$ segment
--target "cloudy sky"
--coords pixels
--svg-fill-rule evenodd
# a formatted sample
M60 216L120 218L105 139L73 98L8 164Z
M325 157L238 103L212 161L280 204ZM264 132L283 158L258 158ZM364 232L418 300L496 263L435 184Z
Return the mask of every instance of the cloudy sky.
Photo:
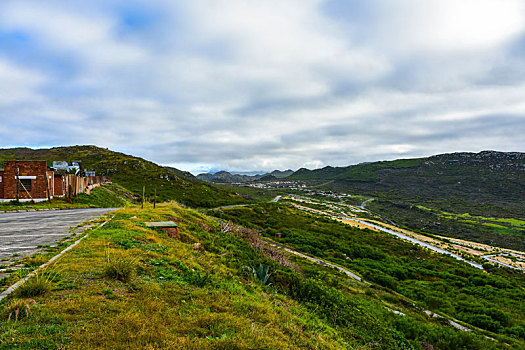
M48 147L64 145L93 144L195 172L223 169L234 171L267 170L332 165L341 166L366 161L414 157L457 151L525 151L525 0L131 0L49 1L1 0L0 5L0 147Z

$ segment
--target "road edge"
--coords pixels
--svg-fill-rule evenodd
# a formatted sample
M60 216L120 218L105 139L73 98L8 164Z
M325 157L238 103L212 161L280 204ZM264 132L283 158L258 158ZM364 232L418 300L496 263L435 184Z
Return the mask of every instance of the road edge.
M32 277L35 276L38 271L46 267L54 262L67 252L72 249L76 246L85 238L90 234L88 233L80 238L72 244L53 257L48 261L37 268L8 288L4 292L0 293L0 302L5 298L11 294L28 280ZM114 215L107 219L107 220L97 227L97 229L101 228L106 224L113 219Z

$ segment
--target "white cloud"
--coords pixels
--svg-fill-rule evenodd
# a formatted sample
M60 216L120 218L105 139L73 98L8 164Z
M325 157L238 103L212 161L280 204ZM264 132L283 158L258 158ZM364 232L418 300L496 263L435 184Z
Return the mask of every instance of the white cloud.
M0 57L0 106L4 106L19 102L26 102L39 100L40 96L37 90L46 81L46 77L41 73L28 70L5 60Z
M490 49L502 46L522 33L525 28L525 3L520 0L428 0L424 1L414 0L375 0L370 3L370 11L375 17L370 18L369 36L371 44L382 45L387 51L422 54L434 54L438 52L466 51Z
M38 38L42 45L48 49L64 55L70 55L82 62L85 68L96 65L95 69L124 64L141 63L145 58L145 54L141 48L125 42L116 36L115 29L115 23L111 17L97 13L84 13L37 1L27 2L8 2L2 9L0 27L9 30L17 30L22 29L29 32L33 36Z
M107 2L99 0L80 4L52 1L0 2L0 34L24 33L32 60L21 48L0 44L0 105L8 106L0 111L3 129L0 133L6 144L97 144L190 169L217 169L250 170L325 166L463 150L500 149L524 150L525 140L517 131L525 126L525 62L509 48L525 33L524 2L517 0L395 0L370 0L359 4L368 8L364 17L338 16L322 11L325 0L257 0L134 1L131 6L140 5L159 15L144 29L140 26L121 35L128 2ZM19 130L14 116L28 118L30 130ZM339 2L352 15L355 2Z

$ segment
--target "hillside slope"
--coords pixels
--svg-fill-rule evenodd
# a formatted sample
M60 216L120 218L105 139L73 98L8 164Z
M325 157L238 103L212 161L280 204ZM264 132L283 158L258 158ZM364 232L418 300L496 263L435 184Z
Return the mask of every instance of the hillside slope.
M443 210L462 205L473 207L480 206L491 206L501 209L499 211L522 212L525 195L525 153L510 153L485 151L478 153L459 153L445 154L424 158L377 162L336 168L330 167L314 170L301 169L287 178L301 180L334 180L330 187L340 190L346 189L365 194L401 199L418 199L432 202Z
M367 203L367 208L383 216L395 221L398 225L422 232L461 238L508 248L521 250L525 249L525 227L522 223L525 206L525 153L508 153L488 151L477 153L455 153L438 155L426 158L400 160L370 163L338 168L330 167L314 170L301 169L289 177L320 185L324 189L374 197L373 201Z
M399 251L446 263L432 265L439 270L448 263L461 274L474 275L480 282L498 284L498 295L492 297L499 302L518 307L510 313L494 313L493 317L479 317L483 325L494 326L501 324L492 318L504 319L506 327L476 328L469 332L464 332L453 327L443 319L427 316L418 302L406 298L376 283L368 284L353 280L335 270L295 257L289 257L264 242L256 231L225 223L220 224L199 212L163 203L155 209L128 208L117 211L112 219L103 227L89 231L90 235L46 271L50 279L47 293L33 295L33 299L25 299L26 293L35 291L31 280L8 300L0 301L0 318L7 319L10 312L23 301L32 307L28 316L21 311L18 322L0 322L0 348L151 349L454 349L517 349L524 344L520 336L522 326L511 326L521 320L523 307L518 300L505 299L500 296L521 291L521 280L503 283L500 277L482 273L419 250L412 252L409 244L386 239ZM341 226L335 222L293 213L277 204L267 204L263 208L285 215L277 219L298 223L297 228L319 233L323 242L334 230L342 237L357 238L370 233ZM147 227L145 222L172 220L179 225L179 237L170 237L165 232ZM433 272L422 268L410 273L414 279L419 275L454 278L456 284L470 284L469 279L444 273L428 275ZM365 242L359 249L361 256L367 252L382 254ZM415 293L425 290L419 286L426 282L421 278L412 287ZM463 306L481 307L485 305L471 302ZM370 237L369 241L376 245L380 240Z
M144 159L94 146L73 146L69 147L58 147L47 149L14 148L10 149L0 149L0 161L7 160L42 160L51 161L55 160L76 161L81 161L84 169L93 170L100 176L109 176L116 183L124 187L137 195L142 195L142 187L146 185L146 198L153 198L155 186L157 189L157 196L159 201L175 200L186 205L197 207L209 207L246 202L246 198L202 182L175 168L167 169Z

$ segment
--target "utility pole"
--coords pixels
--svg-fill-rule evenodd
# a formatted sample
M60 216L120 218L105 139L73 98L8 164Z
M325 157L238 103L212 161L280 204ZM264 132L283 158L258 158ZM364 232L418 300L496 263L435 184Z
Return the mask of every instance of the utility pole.
M156 206L157 195L156 192L157 192L157 188L155 185L154 194L154 210Z
M16 200L18 203L19 199L19 169L17 166L16 173Z
M142 200L141 209L145 208L144 207L144 203L145 191L145 184L143 187L142 196Z

